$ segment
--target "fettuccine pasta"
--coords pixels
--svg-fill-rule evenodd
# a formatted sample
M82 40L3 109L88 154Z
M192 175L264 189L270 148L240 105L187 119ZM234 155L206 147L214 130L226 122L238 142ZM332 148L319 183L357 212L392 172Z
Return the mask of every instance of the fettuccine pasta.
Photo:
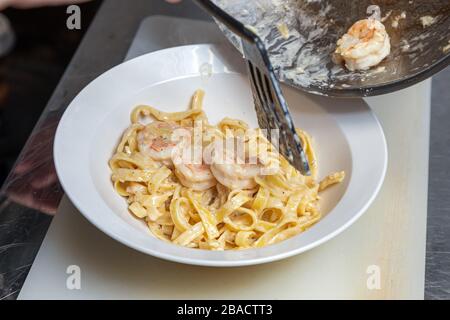
M319 193L344 179L344 172L333 173L320 182L317 181L318 169L311 137L304 131L298 130L311 167L312 175L307 177L302 175L281 156L260 129L251 130L244 121L226 118L216 125L210 125L202 108L204 92L199 89L193 96L190 108L185 112L166 113L149 106L137 106L131 114L131 125L123 135L109 164L112 171L112 181L118 194L127 199L129 211L138 218L143 220L154 235L160 239L185 247L212 250L242 249L264 247L287 239L305 231L321 218L319 206Z

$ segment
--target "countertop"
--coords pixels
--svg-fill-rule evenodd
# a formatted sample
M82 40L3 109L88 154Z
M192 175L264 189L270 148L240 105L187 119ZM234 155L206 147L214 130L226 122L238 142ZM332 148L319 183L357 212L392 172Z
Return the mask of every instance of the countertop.
M147 16L161 14L207 20L207 16L197 9L189 0L177 5L171 5L161 1L134 0L132 5L122 0L105 0L101 8L47 106L18 161L22 163L31 159L34 171L24 174L16 169L10 176L3 188L0 209L0 298L9 299L16 298L43 239L63 193L61 188L44 189L29 195L33 201L25 203L14 197L14 192L18 187L25 191L30 181L43 172L54 172L51 151L54 133L59 119L66 107L81 89L100 74L121 62L124 58L141 20ZM425 291L425 298L442 299L450 299L450 293L450 202L448 196L450 189L449 150L450 136L450 127L448 123L450 119L450 92L448 88L450 81L450 69L448 68L433 78L430 140L429 189ZM33 147L38 142L45 146L42 150L48 150L45 154L38 153ZM112 22L121 20L120 24Z

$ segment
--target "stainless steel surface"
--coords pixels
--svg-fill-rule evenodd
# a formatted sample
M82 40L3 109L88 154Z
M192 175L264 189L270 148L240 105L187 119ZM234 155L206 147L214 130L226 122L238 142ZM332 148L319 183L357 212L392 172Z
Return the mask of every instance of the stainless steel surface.
M450 299L450 186L450 89L450 66L442 72L436 75L433 79L432 93L429 171L428 216L427 231L425 299Z
M140 21L146 16L160 14L201 19L207 19L206 15L199 10L189 1L185 1L180 5L170 5L160 1L134 0L132 5L124 0L106 0L79 48L24 149L18 163L30 162L27 166L17 166L3 189L0 205L0 298L12 299L16 297L21 287L35 256L62 195L62 191L57 184L49 188L36 189L30 185L32 181L51 182L53 173L52 154L53 134L59 119L70 102L83 87L103 72L123 61ZM426 288L425 294L426 298L450 299L450 204L448 196L450 189L449 153L450 135L450 92L448 88L450 81L450 69L448 68L434 78L433 89L431 135L427 259ZM46 147L36 150L33 146L37 143ZM120 24L110 22L121 20Z

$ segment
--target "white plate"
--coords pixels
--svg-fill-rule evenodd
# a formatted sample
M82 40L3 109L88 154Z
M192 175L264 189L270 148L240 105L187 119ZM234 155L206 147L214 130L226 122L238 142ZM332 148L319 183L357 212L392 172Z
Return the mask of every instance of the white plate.
M239 72L242 68L241 57L232 50L212 45L194 45L168 49L144 55L113 68L88 85L71 103L60 122L55 138L54 155L58 176L67 195L84 216L106 234L132 248L157 257L183 263L210 266L238 266L264 263L281 259L306 251L332 238L349 226L367 209L381 187L387 167L387 148L382 128L373 113L361 99L339 100L306 95L286 87L284 91L297 125L306 130L313 136L318 154L320 176L339 170L345 170L347 175L345 182L324 192L321 205L324 217L308 231L278 244L259 249L218 252L186 248L163 242L152 236L144 223L136 219L128 212L125 199L116 194L111 182L108 162L123 132L130 124L129 119L131 110L138 104L149 104L166 111L178 111L186 109L191 96L198 87L206 91L205 110L211 122L215 123L225 116L238 118L246 121L253 126L257 125L250 89L246 77ZM212 73L210 77L200 75L201 66L206 63L212 64Z

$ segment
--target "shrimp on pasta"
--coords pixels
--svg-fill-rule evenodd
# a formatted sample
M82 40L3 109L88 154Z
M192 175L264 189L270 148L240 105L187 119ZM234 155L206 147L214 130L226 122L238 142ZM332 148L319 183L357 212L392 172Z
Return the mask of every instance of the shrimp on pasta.
M112 181L117 192L127 200L129 211L137 218L145 222L153 235L162 240L186 247L207 250L221 250L259 248L279 242L304 232L320 219L320 193L329 187L342 181L345 177L343 171L329 175L322 181L317 181L317 162L311 137L305 131L297 130L311 166L312 176L304 176L279 154L259 129L252 130L243 121L227 118L215 125L210 124L202 108L204 92L199 89L193 96L190 107L187 111L167 113L146 105L136 106L131 115L131 124L124 134L110 162Z

